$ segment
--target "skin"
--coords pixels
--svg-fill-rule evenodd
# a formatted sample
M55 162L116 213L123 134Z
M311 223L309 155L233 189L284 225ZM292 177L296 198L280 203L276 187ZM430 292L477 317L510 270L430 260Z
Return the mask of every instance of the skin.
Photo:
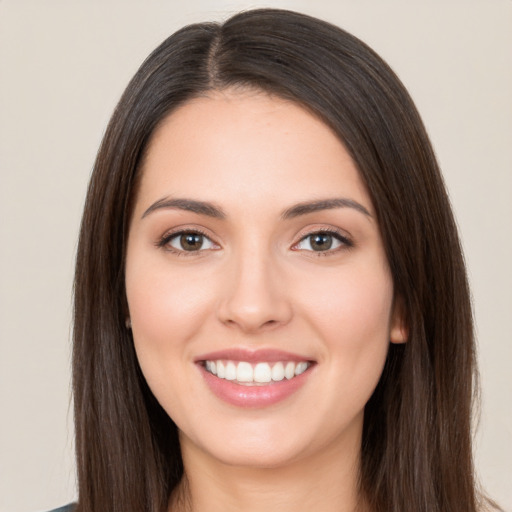
M178 509L220 511L355 510L364 407L381 375L390 342L403 343L407 335L394 299L393 285L371 201L355 166L341 142L324 123L296 104L260 92L227 90L192 100L169 115L154 132L142 170L142 177L130 225L126 265L126 290L135 347L144 376L157 399L179 428L186 477L170 503ZM280 349L315 362L301 388L282 402L263 408L239 408L221 400L208 388L195 361L199 355L232 347ZM224 219L172 207L150 207L163 199L184 198L212 203L224 212ZM342 197L362 206L367 213L354 206L334 207L283 219L283 212L301 203ZM198 250L184 251L178 235L162 246L166 234L189 230L206 234ZM335 230L343 241L334 238L331 250L312 251L310 234Z

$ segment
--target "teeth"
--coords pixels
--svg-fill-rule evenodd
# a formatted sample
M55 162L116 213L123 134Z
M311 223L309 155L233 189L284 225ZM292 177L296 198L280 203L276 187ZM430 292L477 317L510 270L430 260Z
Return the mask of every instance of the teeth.
M284 367L283 363L279 362L273 366L273 367L271 371L271 379L274 381L280 381L284 379L285 373Z
M253 382L253 369L250 363L244 362L239 362L236 373L237 381L240 382Z
M296 365L292 362L288 362L286 365L285 370L285 377L289 380L295 376L295 369Z
M245 384L261 384L281 381L285 378L289 380L305 372L309 368L310 363L303 361L296 363L291 361L285 362L278 362L273 364L264 362L257 363L254 367L251 363L242 361L238 362L232 361L214 360L205 362L205 369L210 373L220 378Z
M271 369L269 364L265 363L258 363L254 369L254 376L253 381L260 383L267 383L271 381Z
M217 372L217 376L220 378L225 378L226 376L225 367L223 362L221 361L217 361L216 364Z
M233 362L229 361L226 365L225 370L225 379L228 380L237 380L237 368Z
M301 374L307 369L308 365L306 362L301 362L297 364L295 370L295 375L299 375Z
M215 361L206 361L205 368L211 373L215 375L217 374L216 364Z

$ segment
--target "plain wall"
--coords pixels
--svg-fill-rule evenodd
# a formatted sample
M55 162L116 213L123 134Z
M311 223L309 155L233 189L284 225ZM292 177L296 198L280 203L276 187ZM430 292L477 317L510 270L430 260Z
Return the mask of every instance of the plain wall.
M474 298L482 383L482 417L476 440L476 462L484 487L508 510L512 510L512 320L512 0L421 1L279 0L261 3L244 1L200 1L0 0L0 501L0 512L27 512L48 509L74 499L73 420L70 405L70 348L72 273L79 223L86 187L95 154L111 112L131 76L148 53L176 29L191 22L222 19L241 9L266 6L290 8L318 16L341 26L370 44L396 71L410 91L426 123L444 173L462 235Z

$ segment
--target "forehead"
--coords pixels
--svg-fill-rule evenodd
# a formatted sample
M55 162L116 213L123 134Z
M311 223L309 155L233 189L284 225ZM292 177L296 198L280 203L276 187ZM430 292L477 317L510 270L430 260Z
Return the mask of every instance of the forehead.
M338 137L324 122L296 103L260 92L250 91L224 91L193 99L181 106L162 121L152 137L144 160L139 198L145 203L166 195L179 196L192 196L205 200L230 203L244 202L248 207L252 202L269 202L271 198L294 202L347 194L371 208L371 203L356 166Z

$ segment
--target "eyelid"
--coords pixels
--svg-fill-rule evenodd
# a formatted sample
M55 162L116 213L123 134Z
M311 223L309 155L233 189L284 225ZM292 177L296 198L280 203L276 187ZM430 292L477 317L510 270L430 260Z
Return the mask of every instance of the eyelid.
M207 251L217 250L222 247L208 231L201 227L193 225L182 225L171 229L165 232L155 243L157 247L178 255L191 256L197 256ZM336 227L321 225L315 225L302 230L297 236L297 240L293 244L291 249L297 251L301 251L313 253L317 256L333 254L341 250L352 248L355 245L351 237L346 231ZM168 244L174 238L185 233L193 233L201 235L210 241L214 248L202 249L195 251L187 251L174 248ZM333 249L328 249L324 251L316 251L296 248L300 243L308 237L321 233L332 235L341 243L341 246Z
M319 256L324 255L333 254L341 250L349 249L355 246L351 236L342 229L331 226L324 226L318 225L302 230L298 236L298 240L292 245L291 250L302 251L314 253ZM328 249L324 251L316 251L296 248L298 245L307 238L316 234L320 234L320 233L332 235L335 238L342 244L341 246L333 249Z
M178 255L189 256L197 256L205 251L216 250L220 248L220 244L218 244L210 234L206 232L203 228L195 226L178 226L167 231L157 240L155 244L157 247ZM198 234L209 240L215 247L207 249L202 249L195 251L187 251L178 249L169 245L169 242L174 238L187 233L192 234Z

